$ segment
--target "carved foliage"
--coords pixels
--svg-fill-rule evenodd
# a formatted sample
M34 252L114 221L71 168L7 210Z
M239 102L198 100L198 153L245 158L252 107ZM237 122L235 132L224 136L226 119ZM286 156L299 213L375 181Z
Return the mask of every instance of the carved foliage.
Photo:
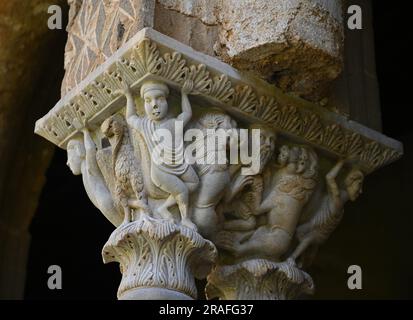
M199 276L206 276L206 274L198 274L196 268L201 260L203 265L211 265L215 261L217 253L213 244L190 229L176 225L172 223L158 220L142 215L139 220L120 227L113 232L103 249L102 254L105 263L114 262L120 262L122 273L122 279L118 291L118 298L127 291L141 287L159 287L179 291L196 299L197 293L193 273Z
M70 115L74 114L83 121L88 119L111 104L115 97L113 92L122 87L121 82L126 81L130 84L135 83L148 74L152 74L181 86L187 78L194 81L194 92L218 101L222 104L237 110L249 117L266 123L282 133L298 137L343 157L350 157L361 162L363 167L372 170L398 158L400 154L396 151L361 136L344 128L337 124L329 122L308 110L291 105L279 102L276 97L259 96L251 86L243 84L233 85L225 74L213 75L204 64L188 64L186 60L179 52L166 52L162 56L155 42L145 38L94 80L88 85L67 104L59 108L59 111L50 113L36 125L36 132L56 144L62 146L66 138L73 133L74 129Z
M293 299L303 294L313 294L314 286L312 278L305 272L297 268L294 264L287 262L278 263L267 260L259 259L253 259L235 265L221 266L216 267L207 279L206 294L208 299L217 298L228 300L280 300Z

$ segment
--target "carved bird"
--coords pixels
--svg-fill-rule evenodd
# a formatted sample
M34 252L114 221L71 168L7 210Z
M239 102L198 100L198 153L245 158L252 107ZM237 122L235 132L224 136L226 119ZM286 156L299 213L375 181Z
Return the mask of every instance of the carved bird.
M115 202L123 208L125 214L124 219L124 223L129 223L132 219L131 208L135 209L139 208L147 213L151 213L148 205L146 192L144 187L143 176L138 160L135 156L132 144L130 139L129 132L125 119L121 115L117 114L105 120L102 124L101 129L103 134L108 138L112 148L112 164L113 175L115 179L115 189L114 194L115 198Z

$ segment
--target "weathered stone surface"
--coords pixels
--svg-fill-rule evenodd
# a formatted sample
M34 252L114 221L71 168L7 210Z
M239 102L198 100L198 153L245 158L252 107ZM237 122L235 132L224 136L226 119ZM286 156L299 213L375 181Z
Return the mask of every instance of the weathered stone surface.
M191 21L184 30L179 27L166 29L162 28L165 13L160 17L155 14L155 20L160 19L154 26L158 30L168 35L178 39L191 46L198 41L201 30L196 20L201 21L210 30L214 26L218 33L214 40L215 33L211 33L210 37L205 44L213 43L214 54L224 61L242 70L251 71L264 78L272 81L285 90L309 98L316 99L325 94L326 85L338 76L341 70L342 59L341 54L343 42L343 32L341 12L341 1L303 1L299 0L287 1L282 0L274 1L263 0L255 1L246 0L214 1L208 1L208 5L203 1L166 0L158 0L158 4L171 11L170 16L176 21L186 23L191 16ZM211 45L204 51L200 45L197 50L210 54Z
M195 50L212 56L216 56L215 49L219 35L220 28L213 12L204 13L202 10L213 7L213 2L206 6L198 6L196 12L197 14L201 15L201 18L195 16L191 13L182 13L180 12L186 8L180 8L176 10L166 5L170 2L165 1L157 3L155 10L155 14L154 29L179 41L190 46Z
M111 1L105 2L94 0L93 1L73 2L71 20L68 27L69 37L66 52L66 76L62 88L62 94L66 93L77 84L138 31L144 27L151 27L192 47L196 50L217 57L239 69L252 72L276 84L284 90L311 99L317 100L324 96L328 84L341 72L342 58L343 30L341 12L341 1L311 0L279 0L275 1L263 0L231 0L227 1L217 0L208 1L202 0L191 1L185 0L139 0Z
M234 1L224 3L228 8L223 11L230 13L223 20L223 31L221 35L221 49L218 54L226 61L243 70L252 70L267 79L271 79L282 89L310 99L316 99L321 97L330 81L336 78L341 70L341 54L343 35L340 1L261 1L247 1L245 5L241 6Z

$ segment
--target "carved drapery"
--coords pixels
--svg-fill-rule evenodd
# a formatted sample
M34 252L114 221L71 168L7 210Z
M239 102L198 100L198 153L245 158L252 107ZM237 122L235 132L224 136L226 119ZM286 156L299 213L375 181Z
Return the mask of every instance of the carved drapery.
M105 262L118 261L123 275L118 294L119 299L165 298L196 298L194 276L208 278L206 290L208 298L233 299L288 299L311 293L315 285L304 269L311 263L317 248L328 238L341 220L345 203L356 199L361 193L364 176L400 157L402 153L402 145L393 140L318 106L285 94L263 81L240 73L222 62L194 51L190 48L151 29L143 29L69 93L44 117L37 122L35 132L68 151L69 163L74 174L82 174L86 190L92 201L116 227L102 253ZM258 172L248 176L242 173L243 164L227 163L203 165L185 163L180 166L167 167L153 163L152 127L165 127L179 119L184 121L185 131L194 127L205 133L209 129L224 129L234 133L241 129L259 129L261 133L259 149L260 160ZM170 153L176 157L177 144ZM229 148L226 139L220 147ZM175 112L182 107L182 115Z

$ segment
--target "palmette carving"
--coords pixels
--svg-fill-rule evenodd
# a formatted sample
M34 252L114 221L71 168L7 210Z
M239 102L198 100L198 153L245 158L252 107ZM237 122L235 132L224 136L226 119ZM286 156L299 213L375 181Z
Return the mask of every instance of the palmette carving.
M138 82L144 77L152 74L180 85L190 78L194 83L194 92L218 100L224 105L238 110L270 125L275 125L277 129L319 145L335 154L356 159L367 171L371 171L399 157L400 153L385 146L377 143L377 153L372 150L361 155L349 147L353 138L352 132L338 125L321 118L307 110L278 102L276 97L258 96L250 85L233 85L226 75L213 75L205 64L188 65L186 59L178 52L167 52L162 56L155 43L146 37L138 43L135 47L106 71L97 77L95 81L82 90L79 95L75 95L72 102L60 107L65 110L76 108L86 110L83 117L88 120L93 118L95 114L103 112L108 105L112 105L112 100L118 96L114 92L122 87L122 74L127 82L132 84ZM67 142L67 138L75 131L69 120L59 116L60 111L37 123L36 132L54 143L64 147ZM361 141L365 149L371 145L370 139L366 138Z

